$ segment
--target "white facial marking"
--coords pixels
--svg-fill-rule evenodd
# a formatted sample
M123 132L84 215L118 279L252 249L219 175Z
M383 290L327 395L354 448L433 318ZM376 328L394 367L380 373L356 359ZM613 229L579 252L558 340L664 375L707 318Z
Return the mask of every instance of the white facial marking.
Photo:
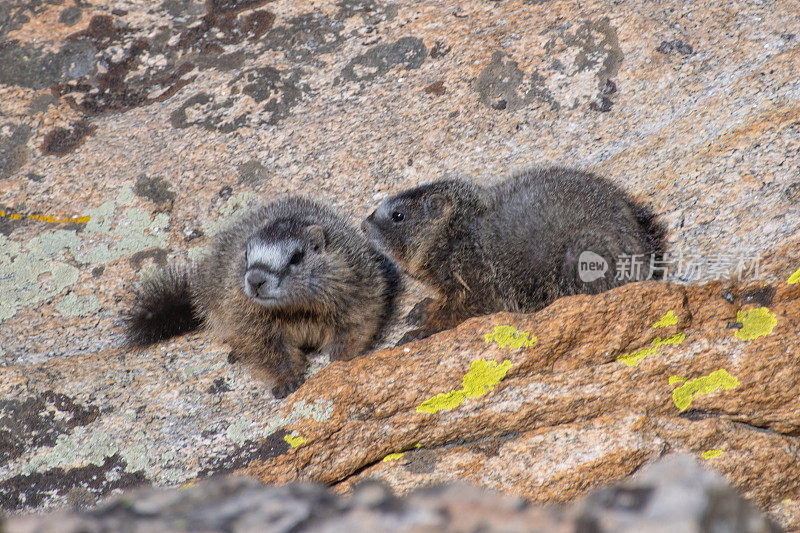
M391 208L388 201L383 201L378 207L376 211L376 219L385 219L389 217Z
M254 244L248 247L248 268L254 264L262 264L272 271L279 271L284 267L287 260L285 252L282 246L275 244L263 245L265 244Z

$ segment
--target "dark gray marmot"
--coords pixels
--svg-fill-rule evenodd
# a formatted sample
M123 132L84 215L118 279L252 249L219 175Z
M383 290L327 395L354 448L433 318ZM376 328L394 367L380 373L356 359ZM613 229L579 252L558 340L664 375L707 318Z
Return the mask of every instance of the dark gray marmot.
M536 311L561 296L579 293L597 293L625 283L650 278L650 258L661 259L663 244L663 231L646 208L636 203L613 184L590 173L562 168L546 168L522 172L496 185L485 187L459 180L438 181L402 192L383 201L362 225L370 240L411 275L431 285L438 293L438 298L417 314L423 317L422 329L405 338L418 338L454 326L469 317L500 311L525 312ZM631 264L642 263L641 271L617 277L618 257L621 273L625 274L624 256L637 256Z
M127 342L131 345L145 345L204 326L219 340L232 346L231 360L245 363L274 382L273 394L284 397L302 383L307 365L307 354L314 352L329 353L331 360L353 358L370 348L378 338L391 313L399 276L392 264L369 244L365 237L331 210L315 202L298 198L290 198L267 204L249 213L215 236L210 254L195 267L164 269L157 277L145 282L126 318Z

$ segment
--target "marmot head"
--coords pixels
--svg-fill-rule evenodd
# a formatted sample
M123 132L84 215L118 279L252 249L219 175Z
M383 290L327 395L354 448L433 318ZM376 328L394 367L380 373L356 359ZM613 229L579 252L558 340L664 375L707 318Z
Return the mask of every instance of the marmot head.
M432 249L443 239L448 239L448 229L456 215L456 208L460 202L460 182L450 181L439 181L402 192L383 201L377 208L362 224L362 229L372 243L411 274L419 274Z
M320 294L329 266L326 251L327 237L322 226L288 218L273 220L262 228L248 240L244 257L242 279L243 289L246 295L255 303L272 310L292 311L313 309L324 301Z

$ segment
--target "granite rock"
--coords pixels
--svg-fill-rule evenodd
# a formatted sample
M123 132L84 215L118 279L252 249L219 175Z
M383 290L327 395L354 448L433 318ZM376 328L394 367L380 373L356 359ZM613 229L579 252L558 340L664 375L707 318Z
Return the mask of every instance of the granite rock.
M773 282L787 278L800 264L800 125L800 33L791 32L798 0L767 6L752 2L635 4L510 1L426 2L367 0L324 0L310 5L282 0L171 0L147 5L126 0L94 0L72 6L56 0L7 0L0 9L0 87L0 331L4 361L21 363L104 350L119 344L116 316L144 268L198 257L222 221L254 202L292 193L323 198L359 223L384 196L427 180L460 174L486 184L530 165L569 165L597 171L649 205L668 228L668 280L707 281L735 274ZM414 286L409 299L422 299L425 290Z
M698 286L643 281L600 294L567 297L532 315L499 314L475 318L431 338L326 365L284 401L273 400L267 386L226 360L226 350L203 350L203 333L186 336L141 353L120 350L52 359L42 363L6 366L1 387L6 462L0 469L0 502L6 510L44 509L97 499L120 488L147 483L174 485L234 471L274 484L300 480L323 482L345 492L364 479L380 479L398 493L457 479L543 503L570 501L597 487L626 477L669 451L684 451L703 458L745 496L785 527L799 527L797 440L800 408L796 356L800 328L800 285L740 285L717 282Z
M793 28L800 3L704 2L618 3L514 0L458 2L184 0L145 3L128 0L8 0L0 3L0 415L0 508L13 512L86 504L117 490L141 484L176 485L219 473L247 472L271 483L310 478L347 490L361 478L379 478L399 492L458 477L540 502L566 502L597 486L626 477L672 448L702 455L734 486L784 527L800 528L798 468L797 285L786 284L800 264L800 36ZM198 332L139 352L121 350L119 319L136 283L155 266L197 259L221 224L252 204L290 193L320 197L358 222L386 195L437 177L463 175L485 184L533 164L572 165L602 174L651 207L668 231L667 284L634 284L606 294L565 298L535 315L482 317L426 341L327 366L284 403L273 400L266 386L226 360L227 349ZM428 293L410 281L383 348L392 346L408 327L402 317ZM485 340L500 325L531 333L538 341L509 351ZM486 396L476 397L475 375L492 379L505 375ZM418 412L417 407L441 394L428 408L458 404L444 411ZM679 322L653 329L671 310Z

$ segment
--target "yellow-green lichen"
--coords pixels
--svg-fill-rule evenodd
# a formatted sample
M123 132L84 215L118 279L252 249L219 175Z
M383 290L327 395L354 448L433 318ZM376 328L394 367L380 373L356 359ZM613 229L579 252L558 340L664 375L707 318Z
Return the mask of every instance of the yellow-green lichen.
M735 332L735 336L740 339L745 341L752 340L771 333L777 323L776 315L770 312L768 308L764 307L753 309L747 311L739 310L737 313L737 321L742 323L742 328Z
M679 344L685 340L685 334L680 332L663 339L657 336L651 343L651 347L643 349L627 354L619 356L617 360L630 367L636 367L645 358L658 352L658 348L666 344L676 345Z
M387 462L397 460L405 455L405 451L401 451L403 452L398 452L390 453L383 458L382 462ZM421 448L421 444L417 443L411 449L417 449Z
M404 456L404 452L394 452L396 453L391 453L385 456L382 461L384 462L388 462L397 460Z
M617 357L617 361L618 361L630 367L635 367L645 358L650 355L654 354L658 350L654 347L643 349L634 352Z
M469 372L462 378L462 389L439 394L418 406L416 411L433 414L441 410L454 408L461 404L466 398L478 398L490 391L505 377L512 364L510 360L505 360L501 363L481 359L472 362Z
M462 379L463 391L468 398L477 398L482 396L493 389L506 375L512 364L510 360L505 360L499 364L494 361L488 362L483 359L472 362L470 370Z
M678 318L671 309L659 320L653 324L652 328L661 328L670 326L678 323Z
M684 377L680 377L676 375L675 375L668 377L668 381L670 385L672 385L685 382L688 379Z
M432 414L442 410L455 408L463 402L466 396L463 390L459 390L446 393L441 393L427 400L417 407L417 412L424 412Z
M704 452L700 455L707 460L715 458L720 456L724 453L723 450L716 449L712 449Z
M289 444L291 448L296 448L306 443L307 439L301 436L284 435L284 440Z
M508 325L496 326L493 332L485 335L486 343L490 343L495 340L501 348L506 348L515 349L532 346L538 339L536 337L530 338L531 333L517 331L513 326Z
M685 333L679 332L663 339L658 337L652 342L656 346L661 346L667 344L676 345L682 343L685 339Z
M788 278L787 283L791 285L794 284L800 283L800 268L799 268Z
M725 390L729 390L738 387L739 383L738 379L729 374L725 369L719 369L706 376L691 380L673 390L673 400L677 408L681 411L686 410L697 395L713 393L720 389Z

